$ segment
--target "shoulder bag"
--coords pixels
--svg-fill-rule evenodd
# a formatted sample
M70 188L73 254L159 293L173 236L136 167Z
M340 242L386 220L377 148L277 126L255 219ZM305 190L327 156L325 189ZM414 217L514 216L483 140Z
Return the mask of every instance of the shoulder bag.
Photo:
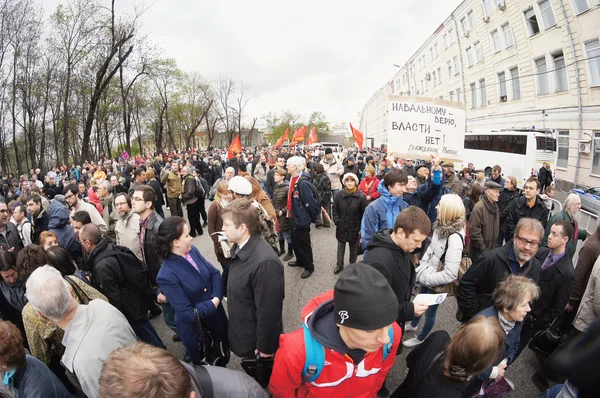
M229 345L227 338L223 339L218 336L207 328L206 328L201 320L198 310L194 307L194 311L196 327L199 339L198 344L202 359L203 362L208 365L225 367L229 361L230 357Z
M458 275L456 280L449 284L432 287L432 289L437 293L446 293L450 296L454 296L459 283L461 279L470 267L472 264L472 260L468 256L464 242L464 238L460 233L456 232L455 234L458 234L461 239L463 246L461 260L459 266ZM442 272L445 268L445 259L449 241L450 235L447 240L445 249L444 253L440 259L437 270L437 272Z

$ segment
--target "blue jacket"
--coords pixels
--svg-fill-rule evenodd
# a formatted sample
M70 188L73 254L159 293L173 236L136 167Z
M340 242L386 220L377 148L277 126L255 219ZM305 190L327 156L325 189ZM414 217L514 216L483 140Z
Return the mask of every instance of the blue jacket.
M409 206L403 199L403 197L396 197L391 195L382 180L377 189L381 196L370 204L365 210L361 224L361 245L365 253L367 252L367 246L373 235L377 232L384 229L392 228L398 214Z
M416 206L427 212L431 204L439 195L440 191L443 191L443 180L441 170L433 170L433 179L429 176L427 184L424 184L418 187L414 193L408 193L403 195L403 200L410 206Z
M292 218L293 228L297 229L310 228L310 225L316 221L316 217L321 213L321 206L315 197L311 186L312 184L310 175L307 173L302 173L296 181L292 193Z
M204 326L212 332L218 335L223 339L227 339L227 318L221 303L217 309L212 302L212 298L217 297L222 301L222 279L219 271L202 256L197 248L192 245L190 255L199 268L199 273L185 257L171 253L163 263L157 277L157 282L162 292L167 298L175 311L175 319L179 334L193 363L199 365L202 358L198 346L200 338L197 332L194 308L197 309Z
M32 356L26 354L25 364L22 368L18 368L16 372L9 381L8 388L15 398L39 397L54 398L68 398L72 396L57 377L43 362Z
M80 244L77 240L73 227L69 223L69 211L67 207L56 200L52 200L48 212L48 227L49 231L53 232L57 235L59 246L60 246L68 250L72 258L79 267L81 267L83 262L83 258Z
M511 364L514 360L520 343L520 338L523 325L523 322L516 322L515 326L505 338L504 350L494 365L497 366L504 358L508 358L507 366ZM488 318L493 317L498 318L498 312L496 308L491 306L479 312L476 316L480 315ZM484 381L489 379L492 371L492 366L478 376L479 379Z

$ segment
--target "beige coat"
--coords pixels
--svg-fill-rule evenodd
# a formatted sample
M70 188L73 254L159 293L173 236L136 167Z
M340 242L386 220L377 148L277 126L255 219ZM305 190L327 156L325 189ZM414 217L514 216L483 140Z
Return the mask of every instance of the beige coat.
M583 295L577 315L574 321L574 327L581 332L584 332L591 323L596 319L600 318L600 256L596 261L591 273L586 289Z
M116 241L117 245L128 247L142 262L143 258L139 240L140 230L140 218L138 214L132 211L130 211L128 215L124 217L119 217L115 225Z

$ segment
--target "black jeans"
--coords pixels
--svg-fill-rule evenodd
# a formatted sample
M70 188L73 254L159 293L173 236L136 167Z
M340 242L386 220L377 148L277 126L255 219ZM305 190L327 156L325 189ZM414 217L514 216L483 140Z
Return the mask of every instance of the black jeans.
M187 213L188 219L190 226L190 235L194 237L197 231L198 234L202 234L202 227L200 221L199 213L198 208L198 201L194 202L194 203L186 205L187 209Z
M345 252L346 242L342 242L338 241L337 248L337 267L343 267L344 263ZM357 257L357 248L356 244L348 243L349 247L349 264L356 263Z
M310 238L310 227L306 228L292 228L291 232L291 236L292 242L296 256L297 264L301 265L306 270L312 272L314 271L313 255L312 250L312 246Z
M197 203L198 210L203 221L203 222L207 222L208 219L207 214L205 207L205 197L203 196L201 197L199 197Z
M150 321L147 316L146 316L138 320L128 320L132 328L141 341L159 348L167 349Z

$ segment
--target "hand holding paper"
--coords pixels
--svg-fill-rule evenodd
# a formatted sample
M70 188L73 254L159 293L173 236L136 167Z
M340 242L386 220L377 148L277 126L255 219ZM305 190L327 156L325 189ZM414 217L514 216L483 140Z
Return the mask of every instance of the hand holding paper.
M440 304L446 299L447 295L447 293L442 293L440 294L418 294L413 301L415 303L421 303L429 305L435 305Z

